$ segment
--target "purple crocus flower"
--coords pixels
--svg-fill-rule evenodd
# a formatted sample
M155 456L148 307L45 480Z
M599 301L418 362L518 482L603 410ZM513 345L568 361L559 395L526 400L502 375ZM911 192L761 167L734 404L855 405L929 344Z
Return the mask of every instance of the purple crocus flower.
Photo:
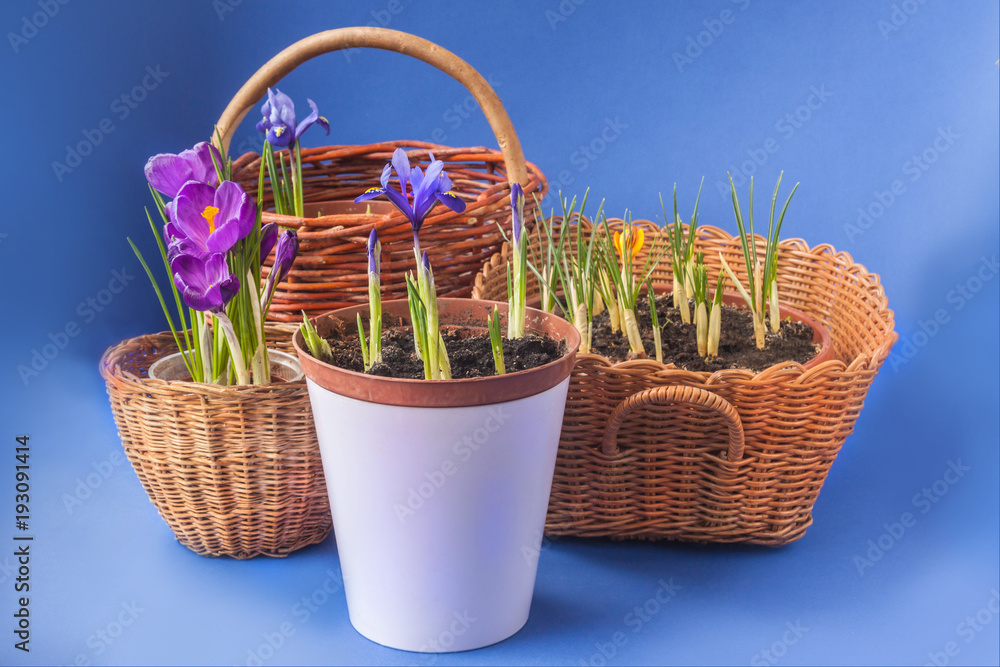
M380 276L381 248L381 244L376 230L373 228L370 234L367 245L368 269L369 274L378 277Z
M182 253L202 257L211 253L224 253L252 231L256 216L256 205L236 182L225 181L216 189L202 183L188 182L178 193L169 212L170 221L165 227L165 235L174 255Z
M171 268L174 275L174 282L185 303L194 310L221 313L228 303L236 294L240 287L239 279L230 273L224 253L214 253L201 257L182 253L176 255L171 262Z
M381 177L381 187L371 188L355 199L356 204L384 194L407 218L413 229L415 246L419 248L418 233L426 216L437 203L441 202L459 214L467 208L465 202L451 191L452 182L443 170L444 162L436 159L430 154L431 162L425 174L418 166L411 169L405 151L398 147L394 152L391 162L384 167ZM400 186L399 191L389 185L390 174L395 170Z
M523 214L524 204L525 200L522 187L519 183L513 183L511 190L512 231L513 246L519 246L521 235L524 229Z
M296 232L292 230L286 230L279 238L276 245L274 263L269 274L262 298L262 302L265 306L269 303L276 285L287 276L298 253L299 243Z
M280 237L277 242L274 264L271 273L276 276L275 282L279 282L287 276L297 255L299 247L299 242L296 232L292 230L286 230Z
M261 226L260 251L260 263L262 265L274 247L278 237L279 228L277 223L271 222Z
M207 142L200 142L193 147L178 154L156 154L148 160L144 170L147 180L152 187L164 195L171 198L175 197L185 184L191 181L213 186L219 181L213 159L221 166L222 158L217 148Z
M294 105L290 97L282 93L277 89L268 89L268 98L264 103L261 109L263 119L256 125L257 130L265 134L268 141L272 146L287 147L296 143L305 131L314 124L319 124L329 135L330 129L328 120L319 114L317 105L310 99L306 99L312 111L308 116L296 125L296 119Z

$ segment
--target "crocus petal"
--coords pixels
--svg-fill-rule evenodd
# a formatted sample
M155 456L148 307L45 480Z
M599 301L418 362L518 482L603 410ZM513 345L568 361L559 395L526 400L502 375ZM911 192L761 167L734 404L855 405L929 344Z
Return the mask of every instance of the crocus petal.
M189 255L200 260L204 260L210 253L189 238L176 238L167 245L167 255L168 263L172 264L174 259L182 254Z
M192 180L211 185L215 185L218 181L218 175L215 164L222 166L222 157L217 148L209 142L200 142L191 149L182 152L179 157L186 159L192 167Z
M204 248L210 232L209 225L203 214L207 207L214 205L215 190L210 186L190 181L182 188L174 202L174 214L171 220L174 226L174 230L198 243Z
M292 230L287 230L282 234L277 243L274 265L272 270L276 276L274 282L280 282L285 278L291 269L298 252L299 244L297 234Z
M389 187L389 180L391 173L391 163L387 163L384 167L382 173L380 177L380 182L383 189Z
M226 224L232 220L236 221L239 232L238 239L242 239L252 231L256 216L256 207L254 202L238 184L227 180L220 186L215 195L214 204L219 210L216 217L217 227Z
M169 154L159 154L151 157L147 162L144 169L145 177L152 187L167 197L175 197L182 186L191 179L192 173L189 165L180 159L177 155Z
M273 249L278 237L279 229L278 224L274 222L270 222L261 227L260 249L260 263L263 264L266 259L270 254L271 250Z
M231 275L227 278L218 284L218 288L221 299L224 305L231 301L239 291L240 287L240 282L237 276Z
M215 231L206 238L205 246L207 250L212 253L224 253L231 249L241 238L239 226L236 220L229 220L217 225Z
M220 312L239 290L239 279L230 273L224 255L215 253L202 258L180 253L171 261L171 269L174 274L174 282L187 305L195 310Z
M148 160L144 170L147 180L152 187L168 197L176 197L181 188L189 181L195 181L209 185L217 183L217 174L212 160L213 154L221 166L221 157L217 149L207 142L201 142L191 149L184 150L179 154L158 154Z

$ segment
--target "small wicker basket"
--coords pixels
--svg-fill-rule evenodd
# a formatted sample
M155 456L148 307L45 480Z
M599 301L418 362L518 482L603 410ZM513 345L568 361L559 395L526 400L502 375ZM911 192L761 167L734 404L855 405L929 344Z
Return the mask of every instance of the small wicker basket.
M417 58L443 71L463 84L478 102L495 135L500 151L481 147L457 148L416 141L396 141L367 145L332 146L302 150L303 191L307 217L301 218L264 211L262 220L297 230L300 241L299 255L290 273L276 288L268 319L287 322L300 320L303 309L311 316L366 301L368 288L366 243L372 228L378 229L382 245L382 287L384 300L406 298L405 273L413 270L412 233L405 217L380 199L356 206L354 198L377 183L395 148L406 148L411 162L426 167L431 153L442 162L454 185L453 191L465 200L468 208L460 214L440 206L425 220L419 237L434 266L439 296L469 297L474 276L489 257L500 250L503 239L496 223L509 217L510 183L522 183L529 209L548 192L543 172L525 161L521 145L501 101L484 77L454 54L426 40L399 31L370 27L349 27L317 33L288 47L257 71L231 101L217 123L223 146L227 148L240 121L280 79L304 62L321 54L349 48L366 47L397 52ZM250 152L234 161L234 179L256 197L261 156ZM265 188L268 206L270 202L270 186Z
M284 556L299 548L322 541L331 531L331 513L305 380L261 386L218 386L192 382L149 380L147 370L158 359L178 350L171 334L166 332L124 341L106 351L99 363L123 447L147 494L179 542L200 555L246 559L257 555ZM268 325L268 346L295 354L291 344L294 325Z
M838 451L853 428L868 389L898 336L879 277L828 245L810 248L799 238L780 242L778 289L782 303L798 308L830 329L836 358L807 369L796 363L779 364L757 374L748 371L688 372L647 359L614 363L596 354L579 354L571 380L546 527L549 536L609 537L781 545L800 538L812 522L812 508ZM715 227L699 226L695 250L704 252L710 277L718 274L720 251L742 280L746 280L740 240ZM476 277L473 298L506 299L506 245ZM669 253L653 274L654 289L669 291L672 285ZM656 223L641 221L649 236L665 233ZM537 281L530 280L528 294L537 294ZM538 249L538 234L531 239Z

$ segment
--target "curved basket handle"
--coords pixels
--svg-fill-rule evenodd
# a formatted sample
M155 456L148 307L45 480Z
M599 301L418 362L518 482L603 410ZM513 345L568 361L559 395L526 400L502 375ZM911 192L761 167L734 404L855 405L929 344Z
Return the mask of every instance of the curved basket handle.
M617 405L613 411L604 431L602 451L605 455L612 455L618 452L617 437L619 429L629 413L636 409L651 405L687 404L709 408L717 412L725 420L729 430L729 445L727 457L728 461L733 462L742 458L744 449L744 433L741 420L734 406L717 394L700 388L685 386L673 385L651 388L635 393Z
M494 133L505 161L509 183L519 182L526 187L529 181L522 147L500 99L484 77L458 56L427 40L401 31L375 27L349 27L320 32L296 42L279 53L257 71L240 89L224 111L217 124L222 140L223 153L227 152L234 132L244 117L266 93L267 88L274 85L299 65L321 54L350 48L365 47L397 52L424 61L454 78L466 87L479 104Z

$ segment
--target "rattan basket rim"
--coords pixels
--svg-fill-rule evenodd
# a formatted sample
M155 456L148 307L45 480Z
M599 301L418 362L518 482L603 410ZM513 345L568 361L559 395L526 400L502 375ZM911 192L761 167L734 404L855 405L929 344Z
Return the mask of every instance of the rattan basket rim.
M123 359L129 352L139 352L151 347L156 348L155 352L143 353L143 358L149 360L149 365L158 358L177 352L177 347L170 330L156 333L146 334L123 340L111 346L103 353L99 362L99 371L104 381L121 387L129 387L152 393L162 392L194 394L209 397L227 397L240 400L263 396L302 392L306 385L304 376L298 380L267 385L236 385L220 386L186 380L167 380L151 379L144 374L138 375L123 369ZM268 333L285 333L290 340L298 325L283 325L267 324Z

